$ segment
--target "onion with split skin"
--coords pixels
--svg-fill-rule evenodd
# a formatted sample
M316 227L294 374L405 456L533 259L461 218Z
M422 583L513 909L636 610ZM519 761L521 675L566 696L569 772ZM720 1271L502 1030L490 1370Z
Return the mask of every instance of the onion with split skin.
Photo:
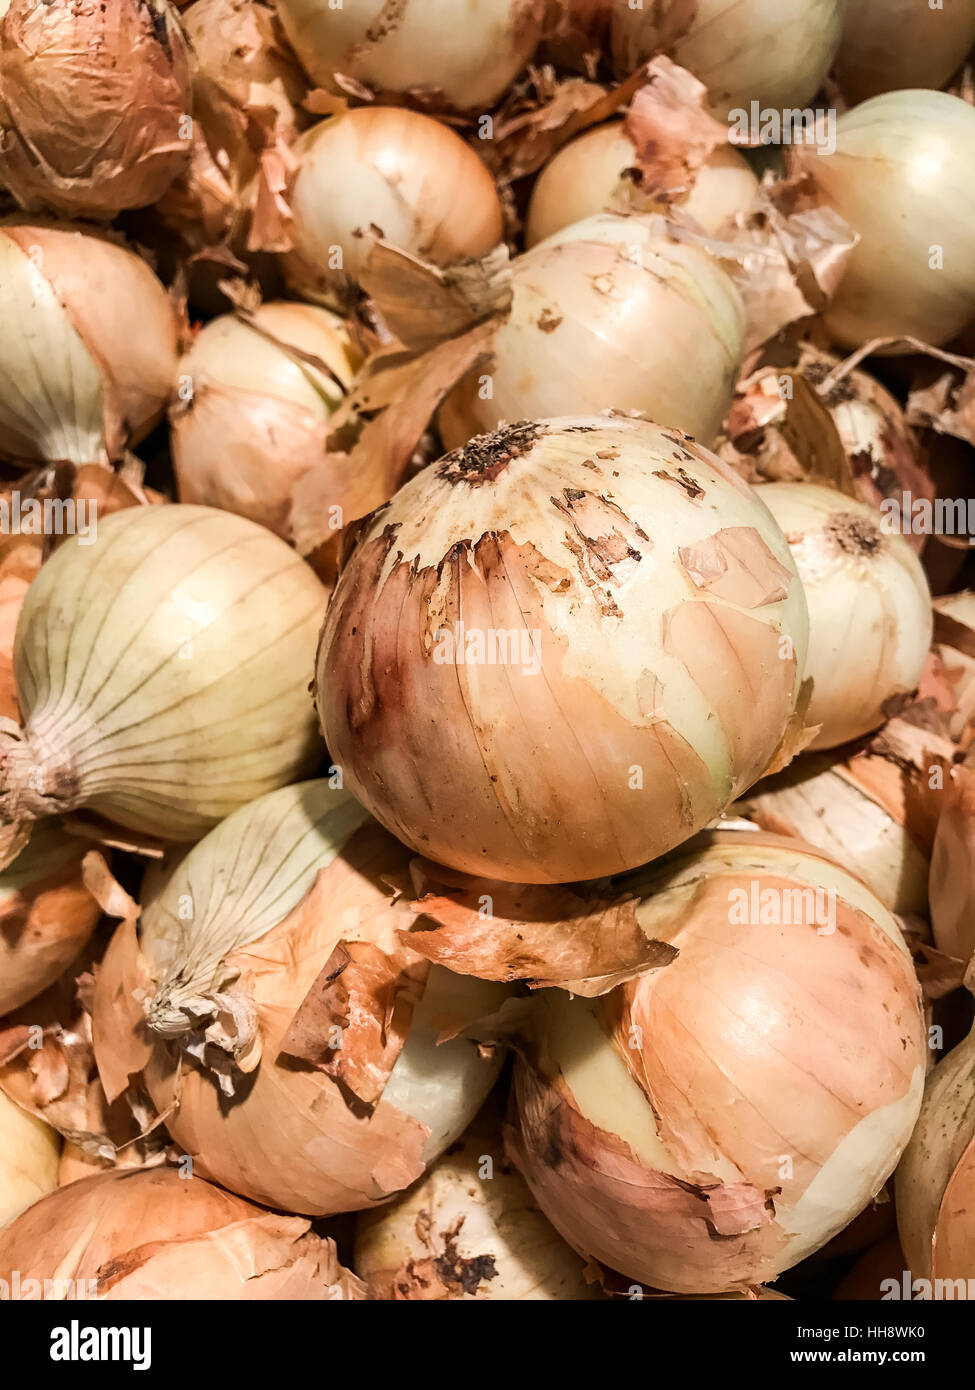
M567 226L514 261L512 311L493 336L493 365L462 380L442 405L438 419L445 447L455 448L504 422L610 410L641 412L661 425L675 426L710 445L730 405L743 354L745 316L739 292L719 264L702 248L669 239L662 217L627 217L604 214Z
M421 854L469 873L518 882L564 882L598 877L634 866L690 837L767 769L792 722L807 643L805 601L783 538L753 491L732 470L684 436L641 421L592 417L513 425L472 441L411 480L366 526L338 582L321 636L316 697L327 745L348 786L381 822Z
M20 1108L0 1088L0 1232L26 1208L57 1187L59 1156L61 1145L60 1135L44 1121Z
M926 1052L919 986L897 922L860 881L809 846L756 832L714 832L664 860L613 882L613 894L632 895L643 932L678 949L669 962L594 1000L546 989L536 999L535 1041L516 1069L517 1124L508 1137L510 1150L539 1205L570 1245L621 1273L661 1289L694 1294L740 1290L770 1280L825 1244L881 1189L909 1139L921 1102Z
M971 0L941 0L933 5L930 0L847 0L846 17L834 75L848 101L856 103L888 91L910 88L941 88L958 69L975 43L975 3Z
M0 730L0 810L16 825L83 807L131 830L163 839L194 840L239 805L314 768L321 751L307 688L326 591L311 569L280 539L250 521L214 509L176 504L123 510L99 521L94 544L77 535L67 539L44 565L25 597L18 624L13 662L24 729Z
M932 615L930 595L920 562L904 537L885 526L872 508L833 489L803 482L763 484L756 489L784 532L803 583L809 607L810 630L809 657L804 673L814 682L807 721L822 726L811 747L830 749L881 726L887 700L916 689L931 641Z
M98 972L93 1019L95 1054L106 1095L113 1100L140 1073L175 1142L193 1157L196 1171L253 1200L303 1214L330 1214L374 1206L408 1185L464 1130L495 1082L503 1058L460 1036L437 1046L437 1035L495 1010L508 992L501 987L431 969L397 937L410 918L384 881L403 872L409 855L347 794L320 780L281 789L237 811L192 849L144 913L139 939L131 922L122 924Z

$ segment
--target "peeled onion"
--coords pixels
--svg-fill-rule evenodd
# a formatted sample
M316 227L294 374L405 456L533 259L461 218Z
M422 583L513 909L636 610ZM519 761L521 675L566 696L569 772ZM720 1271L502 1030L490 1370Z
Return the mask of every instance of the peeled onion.
M710 445L729 407L742 360L745 323L743 304L733 282L705 250L668 239L662 219L603 215L568 226L513 262L514 299L510 315L499 327L493 341L493 365L460 381L438 413L445 447L455 448L502 423L606 410L640 411L660 425L674 426Z
M932 632L931 601L923 569L904 537L884 526L872 508L835 490L804 482L764 484L757 490L787 538L808 600L810 625L809 655L804 673L814 681L807 722L822 726L811 747L829 749L881 726L886 716L884 705L891 697L915 690L930 644Z
M326 591L309 567L283 542L251 521L209 508L170 505L127 509L99 521L95 543L69 537L44 565L25 598L18 625L14 664L24 729L0 733L0 806L8 820L23 821L84 807L126 828L166 839L195 839L235 808L313 768L320 751L307 686Z
M682 435L641 421L592 417L513 425L472 441L413 478L365 527L333 595L318 651L317 700L327 744L350 789L382 823L421 854L467 872L521 882L560 882L591 878L633 867L689 837L767 769L792 717L806 646L806 608L786 544L753 491L723 463Z
M17 1106L0 1088L0 1231L26 1208L57 1187L59 1154L61 1146L60 1136L50 1125Z
M897 923L861 882L808 846L752 832L710 835L669 859L614 882L614 892L635 897L637 918L646 934L678 948L671 961L594 1000L547 989L537 997L537 1039L532 1057L519 1058L515 1079L519 1121L512 1152L539 1205L570 1245L624 1275L681 1294L740 1290L771 1279L820 1247L849 1222L884 1185L911 1133L921 1100L926 1052L919 986Z
M0 319L18 329L9 342L0 379L0 455L19 461L92 463L115 460L160 420L175 379L179 327L175 306L144 260L113 242L68 226L7 222L0 226Z
M834 73L846 99L855 103L888 91L907 88L941 88L962 64L975 42L975 3L970 0L879 0L847 0L846 18Z
M250 319L227 314L205 324L179 365L180 396L171 411L173 459L181 501L217 507L243 515L288 538L292 487L298 478L325 455L329 421L351 382L360 359L341 318L315 305L280 301L261 305Z
M541 34L544 0L482 0L458 13L455 0L406 0L391 7L383 0L344 0L337 6L330 0L276 0L282 24L303 65L322 87L342 92L341 76L367 86L379 94L412 96L434 107L471 111L488 109L503 93L530 58Z

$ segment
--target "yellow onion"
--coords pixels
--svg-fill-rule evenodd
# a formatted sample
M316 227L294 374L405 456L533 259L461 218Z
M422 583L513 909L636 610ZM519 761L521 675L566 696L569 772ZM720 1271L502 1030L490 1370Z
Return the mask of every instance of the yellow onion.
M61 830L56 824L41 825L13 863L0 871L0 1015L15 1010L44 991L75 960L91 936L101 914L97 903L83 883L80 864L87 847L86 842Z
M634 147L619 120L597 126L568 143L545 165L534 185L526 216L525 241L529 248L568 225L605 211L664 212L666 206L641 193L627 173L637 162ZM698 173L688 194L673 205L680 213L689 216L706 231L713 234L738 212L745 213L751 208L759 183L743 155L729 144L716 146Z
M59 1156L61 1140L57 1132L42 1120L19 1107L0 1089L0 1229L5 1227L26 1208L57 1186Z
M344 0L337 6L330 0L277 0L276 8L292 46L315 81L333 92L349 90L346 78L377 93L413 97L435 108L471 111L489 108L503 93L530 58L540 37L545 0L480 0L458 12L455 0L406 0L391 6L383 0Z
M951 736L957 740L967 739L975 722L975 591L965 590L958 593L938 597L933 601L934 615L934 640L952 686L957 707L950 724Z
M317 124L299 138L293 149L298 165L291 193L294 249L285 262L290 281L300 290L320 290L350 277L358 281L367 268L374 235L440 266L481 256L498 244L502 236L502 211L494 180L473 149L446 125L427 116L395 107L357 108Z
M14 823L84 807L126 828L166 839L195 839L235 808L314 767L319 751L307 686L326 591L309 567L281 540L248 520L209 508L173 505L123 510L99 522L94 543L72 536L48 559L26 596L18 625L14 664L24 728L0 731L0 811Z
M146 434L161 417L176 375L179 325L174 304L144 261L112 241L65 226L7 222L0 224L0 320L18 327L6 350L0 385L0 455L17 460L51 462L66 460L80 464L114 460Z
M664 49L708 87L712 110L721 115L756 101L764 108L803 107L815 95L828 71L840 41L845 0L698 0L695 5L634 3L629 0L612 0L611 35L614 64L623 76Z
M365 1298L361 1283L339 1264L334 1241L314 1234L307 1219L271 1214L196 1177L168 1168L97 1175L60 1188L29 1209L0 1235L0 1276L11 1298L57 1300L279 1300L328 1301Z
M396 934L409 918L382 880L403 869L409 853L375 824L352 797L321 780L281 789L236 812L193 848L146 910L138 942L131 922L119 929L97 974L93 1027L98 1070L110 1101L138 1070L176 1143L192 1156L197 1172L257 1201L309 1215L367 1208L410 1184L467 1125L495 1081L502 1057L484 1055L465 1037L436 1046L439 1030L495 1010L505 990L428 967Z
M975 42L975 3L971 0L852 0L847 0L846 18L834 73L846 99L855 103L888 91L907 88L941 88L961 65Z
M806 593L810 622L809 655L804 674L814 681L807 722L822 726L811 747L829 749L881 726L886 716L885 705L891 697L915 690L930 644L932 632L931 600L923 570L916 555L902 535L889 529L870 506L832 489L806 482L765 484L756 489L785 534Z
M191 132L191 101L188 49L175 9L165 0L107 0L36 4L31 0L10 0L0 21L0 176L21 205L31 211L46 209L68 216L110 219L122 210L156 203L189 156Z
M774 1277L826 1243L881 1189L911 1134L921 1100L926 1052L919 986L897 922L863 884L811 847L755 832L712 833L678 855L614 882L614 893L633 897L643 931L677 949L669 963L593 1000L550 989L538 995L534 1055L519 1061L515 1077L519 1121L511 1150L539 1205L571 1246L628 1276L677 1293L704 1293L746 1288Z
M393 1301L494 1300L523 1301L586 1300L602 1298L598 1283L586 1281L583 1261L563 1241L538 1209L523 1179L504 1156L502 1138L503 1112L501 1105L488 1103L471 1126L408 1192L387 1207L358 1216L353 1265L374 1298Z
M925 1086L924 1099L915 1131L898 1168L895 1184L898 1230L908 1267L915 1277L972 1280L975 1260L975 1034L971 1034L932 1069Z
M382 823L421 854L467 872L522 882L568 882L628 869L688 838L766 770L791 721L806 648L806 614L802 591L782 535L752 491L726 465L682 435L641 421L595 417L517 424L477 438L416 476L364 528L334 592L320 641L316 697L328 748L354 793Z
M205 325L180 363L178 396L171 410L173 459L181 501L218 507L251 518L288 539L292 488L297 479L326 454L330 419L351 382L360 358L341 319L322 307L281 301L265 304L247 319L229 313Z
M624 217L605 214L566 227L513 262L513 309L494 335L491 367L462 379L441 408L438 421L446 448L455 448L504 422L614 409L642 412L659 424L675 426L710 445L731 402L743 352L745 313L736 287L714 259L703 249L668 239L661 217Z
M896 91L866 101L838 118L834 153L799 145L792 151L798 168L809 177L821 201L840 215L859 237L824 316L827 331L841 345L854 348L876 338L912 336L937 346L956 336L975 315L975 193L969 173L975 156L975 109L960 98L936 91Z

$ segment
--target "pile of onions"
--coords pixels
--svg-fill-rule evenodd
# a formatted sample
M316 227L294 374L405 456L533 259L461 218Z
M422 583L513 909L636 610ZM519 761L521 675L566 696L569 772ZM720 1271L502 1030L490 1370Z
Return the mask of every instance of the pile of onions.
M971 1083L975 1072L975 1032L937 1064L927 1081L917 1126L898 1169L895 1183L898 1229L908 1268L917 1279L962 1279L970 1282L975 1268L975 1089Z
M360 359L343 321L332 312L314 305L281 301L261 305L251 317L228 314L205 324L180 364L178 395L170 412L172 453L182 502L214 506L249 518L288 538L292 487L302 474L326 455L330 419L352 381ZM336 530L344 523L336 517Z
M975 317L975 189L969 174L975 157L975 109L960 98L933 90L894 91L861 104L837 119L835 152L799 145L793 151L796 167L809 177L821 201L840 215L859 237L824 317L827 330L836 343L855 348L876 338L912 336L937 346L954 337Z
M19 461L71 461L79 464L112 461L145 435L162 416L177 370L179 324L175 306L145 262L133 253L102 237L64 225L5 222L0 228L0 320L19 326L7 350L0 380L0 456Z
M387 828L427 857L467 872L522 882L563 882L601 876L633 867L689 838L767 770L792 720L806 648L806 605L784 537L752 490L726 465L679 433L636 420L597 417L517 424L477 438L413 478L366 526L337 584L322 633L316 677L318 707L328 746L350 789Z
M276 0L283 27L300 60L318 84L336 93L348 89L348 79L377 93L412 97L434 108L468 111L486 111L504 92L531 57L541 34L546 0L481 0L458 15L455 0L405 0L390 7L375 0L343 0L339 6L331 0Z
M313 294L362 277L367 270L374 237L382 238L404 251L442 266L484 255L502 240L502 211L494 180L473 149L448 127L430 117L395 107L356 108L317 124L298 139L293 152L299 164L290 195L295 250L285 259L289 279L297 290Z
M523 1179L504 1156L502 1138L503 1106L488 1103L473 1124L412 1189L392 1205L358 1216L353 1265L374 1298L393 1301L492 1300L527 1301L598 1299L602 1296L598 1283L586 1281L583 1261L569 1248L538 1209Z
M326 591L313 572L284 542L251 521L209 508L173 505L132 508L99 520L95 542L78 535L66 540L43 567L27 593L18 624L14 661L23 730L0 730L0 806L6 819L21 822L84 807L124 827L162 839L195 839L235 808L313 768L320 753L307 688Z
M809 654L804 674L814 681L807 722L821 727L811 747L832 748L881 726L887 700L916 688L932 637L931 601L924 573L916 555L902 535L890 529L871 507L832 489L805 482L764 484L756 490L784 532L803 583L809 609Z
M611 47L617 71L625 76L665 47L673 58L708 86L711 107L718 116L756 101L764 108L803 107L815 95L830 67L840 40L844 14L844 0L699 0L692 6L636 4L628 0L611 0Z
M670 962L592 1000L549 989L538 995L535 1050L516 1065L518 1128L511 1151L539 1205L570 1245L620 1273L662 1289L694 1294L739 1289L773 1279L840 1231L882 1187L910 1136L922 1097L926 1050L919 987L897 923L861 882L808 846L755 832L717 832L672 857L613 883L614 893L636 899L635 911L645 933L678 948Z
M30 0L9 0L0 19L0 177L25 209L108 220L124 209L146 206L158 200L189 157L191 99L188 48L176 11L166 0L102 0L97 4L70 3L37 4Z
M0 1088L0 1230L6 1226L26 1208L57 1187L61 1139L57 1132L42 1120L19 1107Z
M605 211L632 212L664 212L665 206L640 193L628 173L637 162L634 147L621 121L612 121L585 132L558 151L542 170L534 184L525 222L525 244L529 248L566 226ZM708 233L715 233L739 212L746 213L753 204L758 187L757 178L740 152L728 144L716 147L697 174L689 193L674 205L681 215L689 217Z
M846 99L857 103L887 91L910 88L941 88L962 64L975 42L975 3L971 0L945 0L932 4L930 0L847 0L846 18L834 73Z
M705 249L669 239L663 218L605 215L568 226L514 261L512 311L495 333L491 369L464 377L442 406L438 420L446 448L455 448L504 422L610 410L641 412L661 425L674 426L710 445L729 407L742 361L745 318L740 294L726 273Z
M312 1233L308 1220L271 1214L200 1179L168 1169L100 1174L60 1188L32 1207L0 1235L0 1280L17 1280L19 1298L131 1300L279 1300L324 1301L365 1298L361 1283L339 1264L333 1240Z
M8 1013L42 993L77 958L92 935L101 911L83 882L81 868L86 842L61 830L55 823L40 825L12 865L0 870L0 1015Z
M403 870L409 853L375 824L353 798L322 780L284 788L237 811L190 851L144 914L139 940L130 921L120 927L97 974L93 1027L96 1060L106 1094L112 1101L139 1072L176 1143L193 1157L196 1172L261 1203L309 1215L367 1208L409 1185L466 1127L495 1082L503 1055L482 1055L475 1043L461 1037L437 1046L438 1031L494 1011L505 996L504 988L432 969L397 937L409 918L383 880Z

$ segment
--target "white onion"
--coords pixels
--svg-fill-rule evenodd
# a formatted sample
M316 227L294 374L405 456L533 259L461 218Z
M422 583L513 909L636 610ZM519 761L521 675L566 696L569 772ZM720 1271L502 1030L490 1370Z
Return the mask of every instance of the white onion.
M880 0L847 0L845 25L835 68L836 77L848 101L858 102L887 91L906 88L941 88L960 66L975 42L975 2L968 0Z
M58 1185L58 1167L61 1139L57 1132L42 1120L20 1108L0 1088L0 1228L4 1227L29 1206Z

